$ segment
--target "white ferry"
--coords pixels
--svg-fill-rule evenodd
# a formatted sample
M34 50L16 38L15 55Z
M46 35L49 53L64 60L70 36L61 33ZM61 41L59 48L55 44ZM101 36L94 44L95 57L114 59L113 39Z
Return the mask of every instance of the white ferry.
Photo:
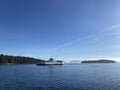
M53 58L51 58L47 61L43 61L38 63L37 65L63 65L65 63L61 60L57 60L56 62Z

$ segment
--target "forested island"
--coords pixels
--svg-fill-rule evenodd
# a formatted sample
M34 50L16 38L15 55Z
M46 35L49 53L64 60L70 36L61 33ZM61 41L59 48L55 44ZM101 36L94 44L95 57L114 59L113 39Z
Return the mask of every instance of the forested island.
M102 59L100 60L89 60L81 61L81 63L117 63L115 61L111 60Z
M21 56L17 56L7 55L1 54L0 57L0 65L5 64L35 64L41 61L45 61L43 60L30 57Z

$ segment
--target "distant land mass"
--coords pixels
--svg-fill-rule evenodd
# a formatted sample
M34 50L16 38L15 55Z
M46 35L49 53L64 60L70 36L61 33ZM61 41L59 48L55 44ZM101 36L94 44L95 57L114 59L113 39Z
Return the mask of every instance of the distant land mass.
M14 56L1 54L0 57L0 65L5 64L35 64L39 62L44 61L44 60L34 58L30 57L20 56Z
M79 60L73 60L69 63L81 63L81 61Z
M99 59L101 60L89 60L81 61L81 63L117 63L115 61L111 60L103 59Z
M81 61L79 60L71 60L73 61L66 63L71 65L74 64L81 64Z

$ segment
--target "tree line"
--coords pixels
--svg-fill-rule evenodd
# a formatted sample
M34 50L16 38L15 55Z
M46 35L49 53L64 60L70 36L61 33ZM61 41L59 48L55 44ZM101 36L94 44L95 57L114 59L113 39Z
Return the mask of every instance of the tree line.
M35 64L41 61L43 61L43 60L30 57L20 56L13 56L1 54L0 57L0 64Z

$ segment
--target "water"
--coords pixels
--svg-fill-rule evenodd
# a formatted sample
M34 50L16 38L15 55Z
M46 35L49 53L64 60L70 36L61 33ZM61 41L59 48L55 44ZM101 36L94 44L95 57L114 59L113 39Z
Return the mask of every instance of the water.
M0 90L120 90L120 64L81 64L79 65L72 65L54 66L45 66L27 65L16 65L4 66L0 66Z

